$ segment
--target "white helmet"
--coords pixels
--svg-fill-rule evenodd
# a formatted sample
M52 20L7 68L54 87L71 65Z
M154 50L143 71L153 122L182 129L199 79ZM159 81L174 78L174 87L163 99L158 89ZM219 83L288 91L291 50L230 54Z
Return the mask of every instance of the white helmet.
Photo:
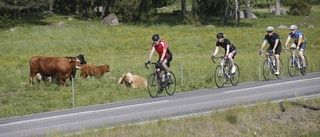
M275 29L271 26L270 26L266 28L266 31L271 32L275 31L273 30Z
M297 26L296 25L292 25L291 24L290 29L297 29Z

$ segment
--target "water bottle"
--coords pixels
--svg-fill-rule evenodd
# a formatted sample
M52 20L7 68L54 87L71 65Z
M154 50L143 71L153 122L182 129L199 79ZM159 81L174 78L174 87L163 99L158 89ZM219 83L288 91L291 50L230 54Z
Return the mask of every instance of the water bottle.
M300 58L298 57L295 58L297 63L298 68L300 68Z
M273 66L275 66L275 60L273 58L272 61Z

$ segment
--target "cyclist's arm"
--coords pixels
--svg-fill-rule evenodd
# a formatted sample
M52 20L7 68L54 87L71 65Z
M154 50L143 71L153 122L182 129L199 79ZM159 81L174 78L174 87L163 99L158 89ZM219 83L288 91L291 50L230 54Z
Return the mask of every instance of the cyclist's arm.
M274 52L277 47L279 42L279 39L276 39L275 44L273 50Z
M266 44L266 42L268 41L264 40L261 46L260 51L262 51L262 50Z
M219 47L217 45L216 48L213 54L213 56L216 56L217 52L218 54Z
M153 56L153 52L154 54L155 48L153 47L151 47L148 59L148 61L152 61L151 60Z
M299 48L302 40L302 35L299 35L298 44L297 42L298 45L296 46L299 46Z
M224 56L228 56L230 48L230 45L228 43L226 46L226 54L225 52L226 55Z
M292 37L288 36L285 44L285 46L286 48L288 44L291 38Z

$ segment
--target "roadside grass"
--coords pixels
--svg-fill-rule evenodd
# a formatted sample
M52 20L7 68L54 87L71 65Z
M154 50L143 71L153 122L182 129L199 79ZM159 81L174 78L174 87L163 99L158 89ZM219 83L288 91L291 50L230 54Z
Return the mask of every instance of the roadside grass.
M157 121L147 123L130 125L126 124L112 128L106 126L96 129L88 128L79 133L73 133L66 135L71 137L94 136L100 136L145 137L149 136L158 137L168 136L183 137L192 137L197 136L197 137L220 136L245 136L254 137L259 136L263 137L274 136L292 136L315 137L320 136L319 113L315 111L291 104L290 101L284 101L285 112L281 111L278 103L269 102L265 103L261 102L254 106L249 106L245 107L241 104L237 105L230 109L218 111L213 110L213 112L194 116L176 119L169 119L161 118ZM318 106L320 103L320 98L310 98L309 100L301 99L295 102L312 106ZM48 135L52 137L59 136L64 136L64 133L53 133Z
M238 54L236 57L236 63L240 66L241 76L240 83L263 80L262 75L259 75L259 64L266 58L257 56L265 33L265 28L270 25L276 28L281 25L302 24L299 28L306 36L308 40L306 53L309 63L309 73L314 72L319 72L320 68L318 39L320 30L320 23L319 6L314 6L315 11L312 14L315 20L305 20L300 16L289 16L291 15L277 16L267 15L262 12L264 18L253 20L241 20L241 27L227 26L221 26L209 25L200 27L196 27L185 25L166 25L166 23L150 25L138 24L134 25L122 24L118 26L104 26L97 20L85 21L78 20L68 21L69 16L58 16L56 15L40 20L46 24L56 23L60 21L64 22L64 26L46 25L38 26L30 24L18 26L15 32L5 31L0 31L0 56L1 60L0 73L2 77L0 80L0 118L16 116L65 109L72 108L71 101L72 101L71 84L70 80L67 81L68 86L64 88L60 88L57 84L47 83L37 83L34 79L34 84L31 88L28 83L29 75L29 59L33 56L37 55L52 56L76 56L81 53L84 54L88 63L97 65L110 64L110 70L103 78L99 79L90 78L83 80L79 77L80 71L78 71L75 81L75 107L80 107L132 99L149 98L149 96L146 88L136 89L131 89L117 86L119 76L126 71L129 71L147 78L153 70L144 68L152 41L151 36L155 33L159 33L163 39L168 41L170 49L173 53L173 61L170 69L176 74L178 87L176 93L185 92L192 90L208 88L216 88L212 76L214 70L217 64L213 64L210 58L215 47L216 38L215 37L216 33L221 32L225 33L227 38L231 40L237 48ZM289 30L284 30L275 29L280 35L283 46ZM288 77L285 63L290 55L282 52L281 57L284 64L284 77ZM313 25L315 28L309 28L303 24ZM223 50L220 48L219 55L223 55ZM153 58L155 62L157 58L156 54Z

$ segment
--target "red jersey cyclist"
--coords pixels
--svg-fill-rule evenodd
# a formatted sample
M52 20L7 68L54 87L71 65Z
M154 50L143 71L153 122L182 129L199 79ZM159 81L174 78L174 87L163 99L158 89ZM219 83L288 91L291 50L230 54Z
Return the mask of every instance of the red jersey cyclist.
M162 65L165 70L165 74L170 75L168 67L170 67L170 63L172 60L172 54L169 49L168 44L165 40L160 39L160 38L159 34L154 34L152 37L153 42L151 48L150 47L150 52L148 58L148 63L150 63L153 56L154 51L158 51L157 52L159 56L158 61L158 63ZM158 72L161 69L157 69Z
M236 67L234 65L234 58L237 53L236 48L231 42L230 40L224 38L224 34L222 33L218 33L216 36L218 40L216 43L216 47L214 53L213 52L213 57L217 54L220 46L225 49L225 54L224 52L225 58L228 58L232 65L231 69L231 73L234 73L236 71Z

